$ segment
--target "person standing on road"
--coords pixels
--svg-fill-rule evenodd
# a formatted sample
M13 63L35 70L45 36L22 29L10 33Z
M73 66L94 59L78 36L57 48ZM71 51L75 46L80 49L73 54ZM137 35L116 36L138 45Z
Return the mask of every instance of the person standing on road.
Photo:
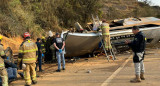
M46 54L45 56L46 50L46 40L44 36L43 35L41 42L42 55L42 63L43 65L45 61L44 61Z
M133 41L126 40L126 44L130 45L128 46L131 47L133 52L134 52L133 60L135 68L136 78L132 80L129 81L133 83L141 82L141 80L145 80L144 75L145 70L144 67L144 62L143 64L145 50L146 44L146 39L142 32L138 30L140 29L139 28L138 26L134 26L132 29L132 31L135 36Z
M60 37L59 33L56 33L56 38L54 40L54 46L56 49L56 53L58 64L58 68L57 72L60 72L61 70L61 58L62 60L63 66L63 70L65 70L65 62L64 51L65 43L64 39Z
M25 86L30 86L32 84L37 84L36 77L36 73L35 69L36 65L38 49L36 43L32 42L30 38L30 34L27 32L25 32L24 35L24 40L20 46L19 51L18 61L18 65L20 65L21 62L22 64L22 68L24 72Z
M40 72L44 71L42 69L42 52L41 43L41 39L39 38L37 38L37 42L36 42L38 49L38 63L36 65L36 71L37 69L38 64L39 66L39 72Z
M8 86L8 76L7 72L5 68L4 60L2 60L6 58L6 57L3 46L1 43L2 39L2 36L0 36L0 76L2 80L2 86Z
M53 34L52 31L50 31L48 33L49 36L47 37L47 39L46 39L46 46L45 47L46 47L46 53L45 53L45 62L47 62L47 63L54 63L56 61L56 53L55 53L55 49L54 49L55 47L52 45L53 44L54 36ZM53 46L53 47L52 46ZM54 47L54 48L53 48ZM53 50L52 50L53 49Z

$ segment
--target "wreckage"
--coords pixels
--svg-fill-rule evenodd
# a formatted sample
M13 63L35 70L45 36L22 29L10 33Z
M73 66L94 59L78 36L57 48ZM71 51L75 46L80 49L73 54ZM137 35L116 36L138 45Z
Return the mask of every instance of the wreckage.
M111 26L110 31L112 45L118 52L118 50L126 48L128 46L123 42L127 39L129 39L131 40L134 36L132 32L132 27L135 26L139 26L141 31L146 35L147 41L147 45L151 45L151 46L158 42L159 42L160 38L159 34L160 32L160 19L153 17L147 17L143 18L131 18L116 20L114 20L110 26ZM68 57L74 57L83 55L88 54L93 54L96 49L97 49L99 44L101 40L99 37L99 35L102 35L101 32L97 32L89 31L87 32L80 33L74 32L63 32L61 36L65 38L66 43L66 47L65 49L66 53L65 56Z

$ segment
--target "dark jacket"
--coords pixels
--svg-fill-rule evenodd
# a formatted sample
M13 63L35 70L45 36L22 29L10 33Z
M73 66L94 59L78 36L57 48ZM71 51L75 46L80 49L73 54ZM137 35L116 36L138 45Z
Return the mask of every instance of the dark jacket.
M38 48L38 55L41 55L41 43L40 42L36 42L36 44Z
M133 51L135 55L134 54L133 61L136 62L134 63L139 62L144 59L144 54L141 60L139 58L136 53L141 53L145 51L146 44L146 40L144 39L146 39L143 33L142 32L138 32L135 36L133 41L127 45L130 45L128 46L132 48L132 52Z

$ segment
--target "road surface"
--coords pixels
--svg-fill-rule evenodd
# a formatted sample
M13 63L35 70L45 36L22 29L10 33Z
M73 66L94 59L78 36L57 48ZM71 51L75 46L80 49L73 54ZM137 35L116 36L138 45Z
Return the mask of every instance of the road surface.
M146 80L141 83L137 83L135 84L128 82L131 80L130 79L134 78L134 69L132 61L132 58L128 58L131 56L131 53L117 55L118 60L114 61L107 62L106 58L102 56L96 58L82 59L79 60L75 63L67 63L66 66L66 70L59 73L55 71L57 67L57 65L55 64L45 64L44 66L45 72L43 73L37 73L41 76L38 79L38 84L33 86L136 86L159 86L160 82L159 83L160 79L160 49L149 49L148 51L147 49L147 54L144 62L146 71L145 76L146 76ZM11 83L10 86L24 86L25 83L23 82L25 81L20 78L18 80Z

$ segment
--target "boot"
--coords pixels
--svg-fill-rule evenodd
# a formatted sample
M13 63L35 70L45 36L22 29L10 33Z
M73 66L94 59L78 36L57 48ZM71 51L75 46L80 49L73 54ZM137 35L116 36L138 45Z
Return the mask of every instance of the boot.
M129 81L132 83L137 83L141 82L140 75L136 75L136 78L132 80Z
M141 80L145 80L144 75L144 73L141 73L140 76Z
M37 81L33 80L32 83L33 84L37 84Z

